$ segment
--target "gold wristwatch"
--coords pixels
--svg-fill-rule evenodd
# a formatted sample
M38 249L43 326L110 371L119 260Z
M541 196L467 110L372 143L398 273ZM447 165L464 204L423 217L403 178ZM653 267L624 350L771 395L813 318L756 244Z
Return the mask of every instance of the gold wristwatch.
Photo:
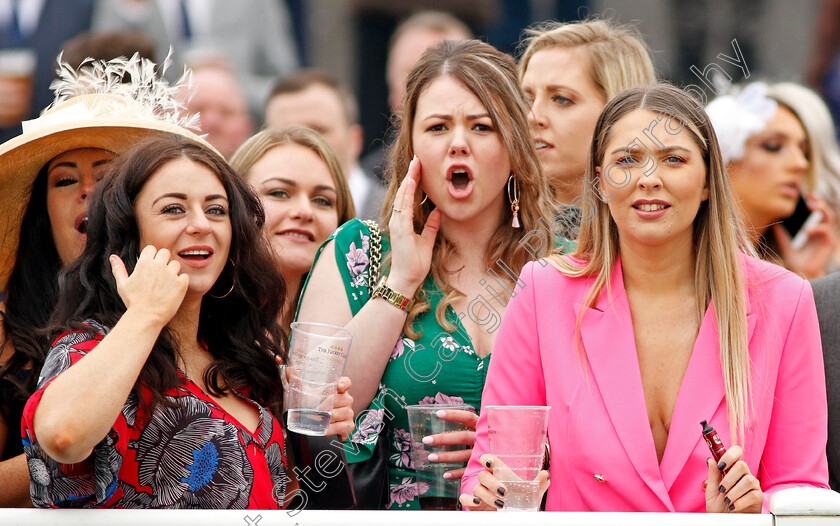
M399 309L406 312L415 304L415 298L408 298L388 287L386 283L387 276L383 276L378 283L376 288L373 293L372 298L381 297Z

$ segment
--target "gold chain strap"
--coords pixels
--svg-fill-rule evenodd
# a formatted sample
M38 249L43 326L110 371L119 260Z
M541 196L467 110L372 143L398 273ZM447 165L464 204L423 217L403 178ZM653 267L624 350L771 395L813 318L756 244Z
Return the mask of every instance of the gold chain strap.
M371 297L379 279L381 259L381 233L378 225L375 221L369 220L364 220L363 223L368 226L370 233L370 242L369 246L370 254L369 277L369 286Z

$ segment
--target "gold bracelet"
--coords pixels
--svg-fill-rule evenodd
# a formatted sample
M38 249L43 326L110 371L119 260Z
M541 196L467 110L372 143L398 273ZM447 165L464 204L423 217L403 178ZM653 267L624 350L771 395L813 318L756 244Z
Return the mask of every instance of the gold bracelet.
M412 308L415 302L415 299L406 297L387 286L386 282L387 277L383 276L380 280L376 288L373 293L372 298L381 297L402 311L406 312Z

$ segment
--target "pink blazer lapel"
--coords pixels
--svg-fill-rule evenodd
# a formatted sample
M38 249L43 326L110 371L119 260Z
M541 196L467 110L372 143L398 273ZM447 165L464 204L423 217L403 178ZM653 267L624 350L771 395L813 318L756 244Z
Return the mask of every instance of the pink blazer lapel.
M604 290L594 308L588 308L582 317L580 330L587 361L610 418L627 455L641 478L669 509L674 509L661 478L651 431L648 421L629 306L624 288L620 262L616 262L611 283L611 299ZM575 304L576 315L584 308L581 304Z
M669 490L688 461L692 451L703 441L700 423L701 419L711 421L714 414L721 408L725 419L726 409L720 407L725 404L725 388L722 373L715 307L710 303L703 319L687 370L682 382L672 417L668 440L660 468L664 483ZM747 342L751 340L756 324L756 316L747 300ZM728 442L729 428L717 430L722 434L723 439ZM705 444L701 444L701 448L706 448Z

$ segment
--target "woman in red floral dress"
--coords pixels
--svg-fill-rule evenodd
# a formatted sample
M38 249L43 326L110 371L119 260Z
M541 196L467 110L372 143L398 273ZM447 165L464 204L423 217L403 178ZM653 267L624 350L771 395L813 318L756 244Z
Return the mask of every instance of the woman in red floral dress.
M37 507L208 508L280 508L288 501L286 460L280 421L282 388L275 360L286 357L285 336L276 322L286 288L260 235L263 213L257 198L219 155L207 146L178 136L162 136L143 143L119 159L94 194L89 216L88 241L84 254L69 268L51 325L58 336L47 357L38 388L24 409L23 440L31 475L31 497ZM350 381L345 378L337 399L332 434L345 433L352 429L351 398L346 393Z

